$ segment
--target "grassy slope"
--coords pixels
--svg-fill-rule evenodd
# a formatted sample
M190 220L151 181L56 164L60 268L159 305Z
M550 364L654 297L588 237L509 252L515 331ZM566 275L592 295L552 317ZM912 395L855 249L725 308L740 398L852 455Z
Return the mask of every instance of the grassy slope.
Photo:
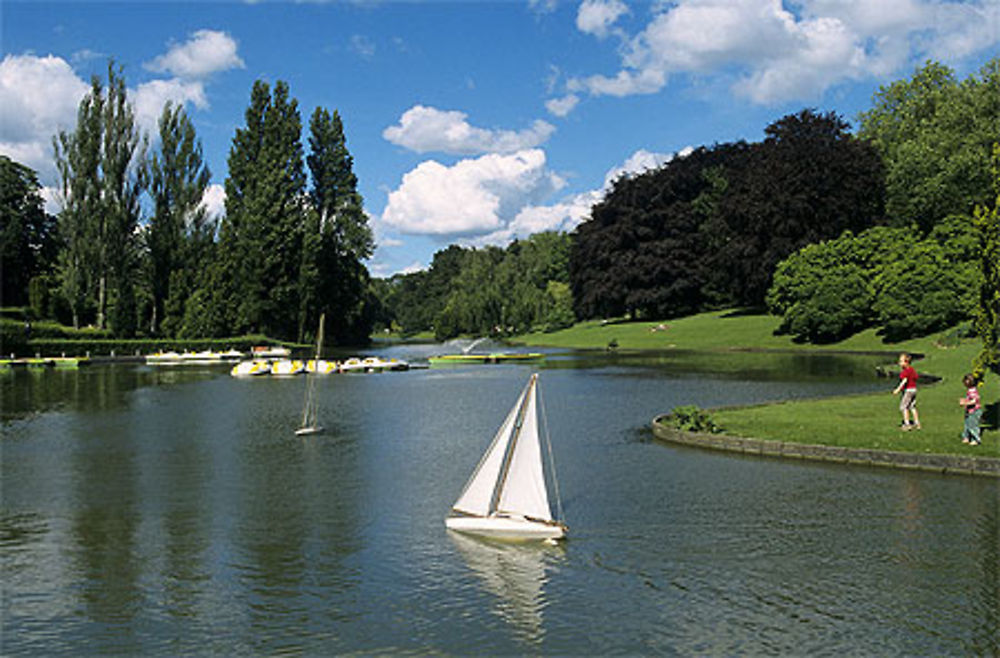
M713 415L729 434L777 440L916 452L1000 455L1000 433L994 427L984 432L984 445L974 449L959 442L963 416L956 400L965 393L960 380L980 347L978 341L964 341L956 347L941 347L933 336L887 345L872 329L835 344L822 346L795 344L789 337L773 335L779 319L769 316L712 312L665 322L666 330L652 331L660 322L607 323L587 322L556 333L525 335L518 340L529 345L603 349L614 339L621 349L686 350L721 351L741 349L812 351L834 350L843 351L885 352L888 365L901 350L926 355L915 364L918 371L942 377L942 382L921 387L917 404L923 427L922 431L900 432L898 398L889 394L896 381L888 379L883 393L718 410ZM980 390L984 403L996 405L1000 395L997 377L992 377Z

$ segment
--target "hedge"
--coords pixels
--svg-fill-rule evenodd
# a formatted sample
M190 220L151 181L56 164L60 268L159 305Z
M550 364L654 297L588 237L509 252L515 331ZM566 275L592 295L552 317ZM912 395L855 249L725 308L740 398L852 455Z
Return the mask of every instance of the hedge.
M44 356L109 356L113 354L119 356L143 355L164 351L223 351L231 349L247 352L255 345L279 345L294 349L304 349L310 346L274 340L262 335L247 335L247 336L213 339L112 339L90 338L34 338L26 342L20 341L19 349L9 346L5 337L2 355L31 356L38 354Z

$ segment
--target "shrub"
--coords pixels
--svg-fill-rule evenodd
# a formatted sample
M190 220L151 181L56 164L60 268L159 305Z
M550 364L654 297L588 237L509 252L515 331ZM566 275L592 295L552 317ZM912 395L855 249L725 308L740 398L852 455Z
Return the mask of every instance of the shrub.
M715 422L710 413L695 405L688 405L674 408L668 420L675 428L683 431L716 433L722 430Z

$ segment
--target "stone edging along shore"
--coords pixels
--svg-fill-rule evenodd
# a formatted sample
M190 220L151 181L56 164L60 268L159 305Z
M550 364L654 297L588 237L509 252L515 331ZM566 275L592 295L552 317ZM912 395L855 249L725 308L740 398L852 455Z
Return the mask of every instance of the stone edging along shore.
M807 444L684 431L670 427L659 421L670 414L662 414L652 420L653 435L664 441L698 447L754 455L816 460L846 464L892 467L941 473L1000 477L1000 458L952 455L927 454Z

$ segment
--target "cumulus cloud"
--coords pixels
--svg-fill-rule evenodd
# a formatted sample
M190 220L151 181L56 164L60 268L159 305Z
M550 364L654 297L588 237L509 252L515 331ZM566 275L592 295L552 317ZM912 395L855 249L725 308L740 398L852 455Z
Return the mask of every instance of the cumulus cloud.
M55 173L52 155L51 139L60 130L71 129L75 124L77 109L80 101L89 89L89 85L76 74L64 59L50 55L43 57L28 55L6 55L0 65L0 139L0 152L38 171L43 178L50 179Z
M611 75L600 74L573 78L566 85L570 92L620 96L659 92L674 74L733 76L732 93L760 104L773 104L796 99L815 99L827 89L847 80L895 75L903 68L927 58L948 61L974 54L997 43L995 2L960 2L936 0L802 0L794 4L797 14L786 9L782 0L681 0L655 5L651 19L621 50L621 70ZM576 23L581 31L600 36L619 16L605 11L610 3L584 0Z
M137 120L141 128L152 135L158 135L158 122L166 103L171 102L176 105L190 103L201 110L209 107L203 83L199 81L188 81L178 78L164 80L155 80L138 85L130 94Z
M54 185L57 179L51 139L61 130L73 131L79 104L91 86L79 76L65 59L51 55L42 57L31 54L17 55L7 54L0 65L0 153L36 170L43 185ZM170 47L167 53L155 59L147 68L173 74L174 77L150 80L128 90L139 127L156 139L158 130L157 123L165 103L190 104L199 109L209 107L204 78L212 73L244 65L235 52L236 43L224 33L202 30L194 33L188 42ZM97 55L89 51L80 51L74 55L74 61L83 61Z
M530 128L520 131L492 130L475 127L469 124L465 113L458 111L447 111L416 104L402 115L398 124L387 128L383 132L383 137L390 142L418 153L437 152L459 155L473 155L485 153L500 153L509 154L536 147L544 143L555 132L555 127L542 120L535 121Z
M592 207L601 199L617 178L624 174L635 174L663 166L673 155L640 150L606 173L602 186L551 202L551 198L566 185L560 176L546 170L544 153L538 149L509 156L489 156L460 162L453 167L447 167L435 162L425 162L406 175L400 188L391 193L380 222L405 233L429 235L471 246L507 245L510 241L546 231L570 231L589 216Z
M537 148L510 154L488 154L478 158L462 160L450 167L434 161L425 161L404 176L399 188L390 193L381 219L386 225L404 233L438 236L471 236L496 231L513 219L521 208L541 201L566 185L562 178L547 169L545 153Z
M237 55L237 42L225 32L204 29L194 32L186 42L169 46L168 51L145 65L147 69L155 72L166 73L185 80L198 80L203 79L215 73L245 66L243 60Z
M608 35L610 29L622 14L628 13L628 7L620 0L584 0L579 7L576 22L577 28L581 31L603 38Z
M205 189L200 206L205 209L207 216L212 219L218 219L225 215L225 207L226 195L224 186L217 184L211 184Z
M568 94L560 98L551 99L545 103L546 109L552 114L559 117L566 117L576 107L580 99L576 94Z

